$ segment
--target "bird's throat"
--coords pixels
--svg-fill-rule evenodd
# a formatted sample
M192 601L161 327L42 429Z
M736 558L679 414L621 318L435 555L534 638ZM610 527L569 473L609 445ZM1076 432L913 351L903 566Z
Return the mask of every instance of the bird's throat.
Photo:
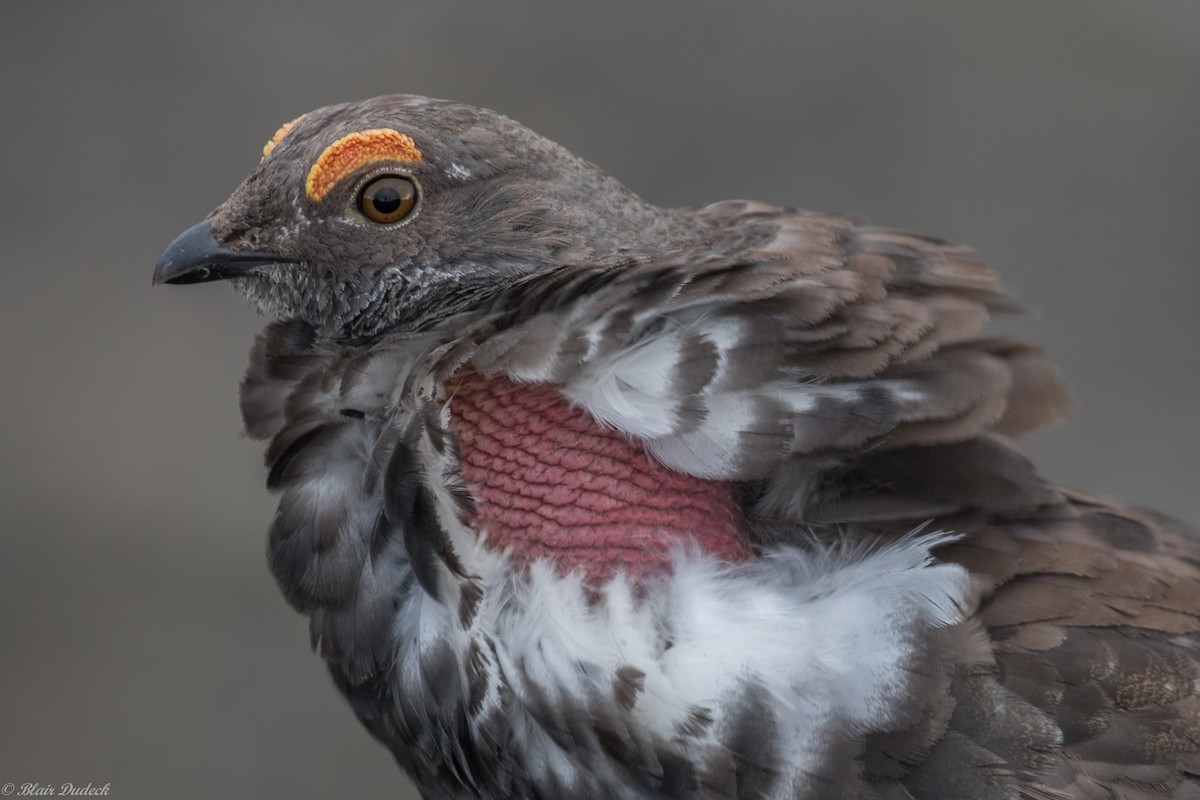
M553 560L561 572L582 571L590 582L599 582L621 571L636 577L666 568L673 548L682 544L698 547L724 560L740 561L749 555L744 522L732 485L673 472L649 458L640 442L600 425L578 408L572 408L552 384L517 383L503 377L484 377L469 371L447 383L452 425L460 444L462 477L476 502L475 529L493 549L507 549L518 563L544 558Z

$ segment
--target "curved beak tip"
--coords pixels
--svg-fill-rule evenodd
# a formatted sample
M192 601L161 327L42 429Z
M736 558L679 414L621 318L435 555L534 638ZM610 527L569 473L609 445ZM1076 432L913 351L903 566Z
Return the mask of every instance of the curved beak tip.
M170 243L158 261L153 274L153 286L165 283L186 283L206 280L211 271L210 267L220 255L223 249L218 244L212 234L210 223L207 220L191 227Z
M193 226L178 236L166 249L156 265L151 285L167 284L189 284L229 278L245 274L256 267L295 260L290 258L271 253L232 250L218 243L213 235L210 222L206 220Z

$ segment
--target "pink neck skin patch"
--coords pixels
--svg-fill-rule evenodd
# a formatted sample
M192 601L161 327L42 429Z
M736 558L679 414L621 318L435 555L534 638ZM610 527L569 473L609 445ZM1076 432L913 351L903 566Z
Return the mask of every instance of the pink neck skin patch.
M503 377L486 378L466 372L449 383L451 424L460 442L462 476L476 503L475 530L486 534L486 544L493 549L510 548L513 560L526 563L539 558L553 559L563 574L579 569L594 585L622 571L633 577L665 569L674 545L688 541L723 560L740 561L749 557L742 515L731 484L674 473L647 456L639 441L602 427L582 411L571 407L553 384L517 383Z

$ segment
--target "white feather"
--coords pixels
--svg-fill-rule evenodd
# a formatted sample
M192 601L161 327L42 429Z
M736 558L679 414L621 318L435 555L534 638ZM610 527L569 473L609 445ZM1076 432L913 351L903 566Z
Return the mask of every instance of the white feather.
M957 537L939 533L914 536L868 554L846 547L811 552L789 546L752 561L732 565L685 547L673 554L671 573L635 588L621 575L591 595L577 575L561 577L549 563L536 562L524 572L514 569L506 557L481 545L465 555L484 593L470 629L448 632L461 645L472 635L485 635L497 649L497 678L511 687L513 725L530 733L529 741L550 751L557 746L523 718L526 696L582 701L610 690L619 669L630 666L644 675L644 686L629 714L631 728L652 740L671 741L698 706L713 716L713 741L736 710L747 687L758 686L780 711L788 769L798 781L818 764L831 735L857 730L886 730L910 687L907 667L918 653L914 631L952 624L961 619L969 593L969 575L958 565L934 563L930 550ZM552 752L531 752L532 760L555 772L567 766ZM686 746L693 749L706 746L700 738Z
M597 420L636 437L652 439L669 435L679 427L678 408L680 398L672 394L670 381L680 357L681 342L677 334L669 333L645 340L634 346L587 363L563 388L563 394L573 403L584 407Z

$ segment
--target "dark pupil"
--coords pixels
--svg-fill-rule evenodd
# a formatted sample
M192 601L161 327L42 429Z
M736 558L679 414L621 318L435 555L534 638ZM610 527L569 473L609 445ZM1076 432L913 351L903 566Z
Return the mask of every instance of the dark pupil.
M391 187L382 187L372 195L371 200L374 209L380 213L385 215L393 213L399 209L404 199L400 192L396 189Z

